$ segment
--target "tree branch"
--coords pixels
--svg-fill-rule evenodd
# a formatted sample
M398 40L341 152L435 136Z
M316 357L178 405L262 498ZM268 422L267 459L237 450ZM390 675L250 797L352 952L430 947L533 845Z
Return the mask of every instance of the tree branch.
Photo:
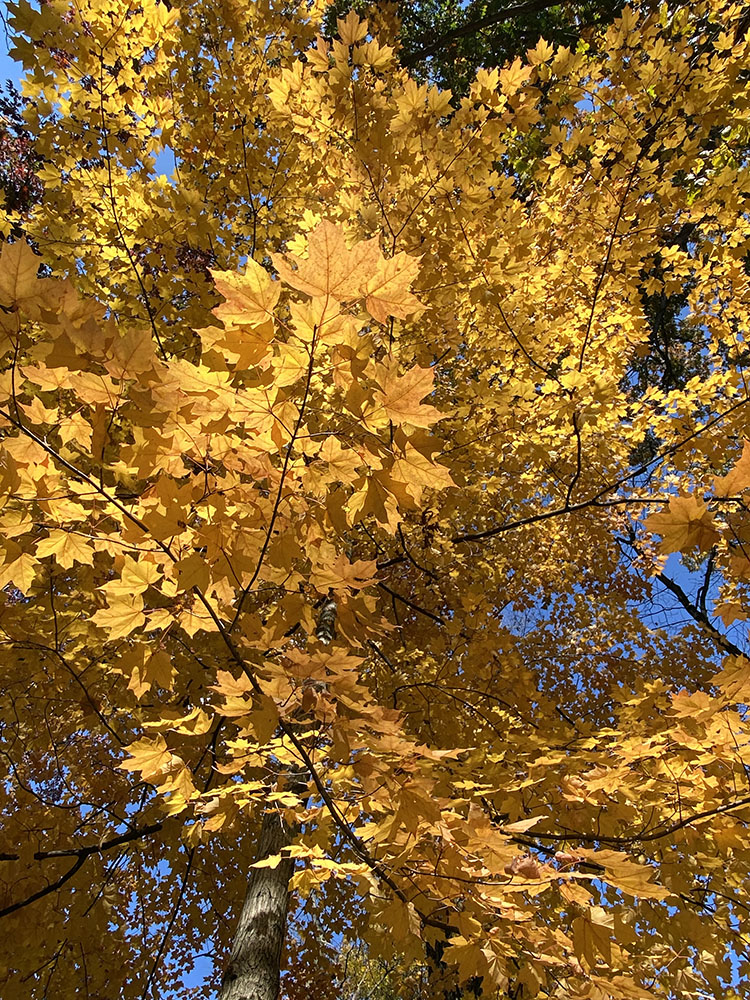
M157 832L163 828L163 823L158 822L128 832L105 841L76 848L35 852L34 859L39 861L70 857L76 858L73 865L55 881L29 896L0 910L0 918L27 906L62 887L82 868L88 858L95 854L100 854ZM0 861L12 861L19 860L19 854L0 853Z

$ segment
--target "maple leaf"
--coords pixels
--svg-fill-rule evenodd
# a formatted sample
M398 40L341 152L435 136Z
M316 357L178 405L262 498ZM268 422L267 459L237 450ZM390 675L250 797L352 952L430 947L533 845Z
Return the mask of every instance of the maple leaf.
M128 687L135 695L139 699L155 685L167 690L171 689L174 672L171 660L165 650L157 650L140 664L135 664L129 681Z
M318 454L318 458L327 464L329 473L333 474L338 479L343 482L351 481L362 467L367 464L359 450L348 448L343 448L337 439L333 436L328 436L324 442Z
M606 964L610 964L612 959L612 948L611 941L614 929L614 916L599 906L591 906L584 916L575 918L572 925L574 946L577 956L586 961L590 969L595 969L600 955Z
M178 589L182 591L186 591L196 588L203 590L207 589L210 577L210 570L202 556L198 553L192 553L191 555L179 561L176 565Z
M142 598L136 597L130 601L123 599L114 600L106 607L96 612L92 617L92 622L100 629L105 631L109 640L113 640L127 636L145 624L146 619L143 609L143 603Z
M607 850L593 851L580 849L581 856L594 863L604 867L606 873L601 877L611 884L632 896L651 899L663 899L670 895L669 890L651 881L655 873L653 868L634 862L626 853Z
M421 452L416 449L407 441L404 446L403 453L394 461L389 474L391 479L403 484L407 492L417 504L421 503L423 488L430 488L439 490L455 485L447 468L430 460Z
M154 738L144 737L132 743L126 748L131 758L118 765L124 770L141 771L144 781L157 781L161 778L173 767L175 758L167 746L166 741L162 735L158 735Z
M351 249L347 248L343 228L323 219L309 234L306 260L290 253L285 257L279 254L272 255L273 262L282 280L292 287L316 297L330 296L339 301L348 301L361 297L367 281L382 259L378 241L373 239L356 245Z
M122 571L118 580L110 581L102 586L101 590L105 592L110 600L140 594L158 581L161 575L158 568L154 563L143 560L138 562L129 556L125 556Z
M374 274L365 283L366 299L366 307L371 316L379 322L385 323L389 316L405 318L421 309L421 303L409 290L409 286L415 279L419 271L419 258L411 257L402 251L393 257L379 260Z
M659 551L666 554L677 551L685 552L697 546L702 551L708 550L719 538L719 534L715 527L713 519L703 502L692 496L676 497L670 500L667 510L650 515L644 523L648 530L662 535L662 541L659 546Z
M729 472L724 477L714 477L714 491L717 497L724 497L735 496L750 488L750 441L744 440L742 456Z
M361 20L352 8L345 18L337 18L337 30L342 42L346 45L352 45L366 37L368 24L367 20Z
M351 562L340 552L335 561L328 566L314 570L309 579L319 591L324 593L329 589L345 592L350 588L357 590L370 586L376 579L377 560Z
M424 369L417 367L412 368L403 375L399 375L395 364L385 368L380 380L381 391L375 393L375 403L370 411L364 415L368 423L376 426L389 419L397 424L409 424L416 427L429 427L444 415L431 406L422 405L421 401L433 392L434 372L431 368Z
M280 283L273 280L266 270L250 257L246 263L244 273L211 270L217 290L224 296L225 301L215 311L216 316L227 326L242 326L261 327L272 317L274 308L278 301L281 289Z
M33 252L26 242L19 241L15 243L4 242L0 256L0 303L5 306L24 306L27 302L33 304L38 294L37 275L41 261L40 257Z
M23 552L17 557L0 568L0 588L4 587L10 582L26 595L29 593L35 580L39 565L38 561L31 554Z
M43 539L38 543L36 553L38 558L54 555L57 563L64 568L71 568L75 562L85 565L93 563L94 551L88 539L74 532L53 529L47 538Z

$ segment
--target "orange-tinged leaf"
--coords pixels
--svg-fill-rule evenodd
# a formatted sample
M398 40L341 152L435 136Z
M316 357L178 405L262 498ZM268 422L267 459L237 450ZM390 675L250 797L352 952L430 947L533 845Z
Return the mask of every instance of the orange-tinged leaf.
M409 424L416 427L428 428L444 415L430 405L422 405L421 401L433 391L434 369L413 367L402 376L398 375L397 366L393 365L385 369L381 382L382 393L377 394L377 406L367 418L377 420L379 413L383 412L389 420L396 424Z
M531 74L531 67L523 64L520 58L516 58L512 64L505 68L500 70L500 84L504 93L511 96L528 80Z
M0 256L0 305L10 307L21 304L28 300L33 301L38 294L37 273L42 260L31 249L25 241L18 241L13 243L4 242Z
M343 448L336 437L332 435L326 438L319 452L317 457L328 465L328 469L334 478L345 483L353 481L357 473L367 463L360 452L352 448Z
M741 621L746 619L748 614L748 610L746 606L737 602L728 602L715 605L714 614L722 619L725 626L729 626L734 622L739 620Z

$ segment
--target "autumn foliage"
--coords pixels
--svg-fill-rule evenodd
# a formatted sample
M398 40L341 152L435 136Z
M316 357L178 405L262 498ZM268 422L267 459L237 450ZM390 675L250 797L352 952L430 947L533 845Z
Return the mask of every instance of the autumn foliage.
M610 29L573 50L544 42L502 69L481 69L463 99L414 79L399 64L398 22L387 4L339 20L337 38L319 35L325 4L240 0L17 2L11 4L16 56L25 62L25 134L33 138L41 202L7 204L0 268L0 716L0 897L3 997L206 996L219 985L251 866L278 867L280 856L256 856L263 814L279 813L294 833L284 996L347 996L344 952L353 944L387 960L405 989L420 968L426 996L550 997L595 1000L739 995L746 977L750 874L750 659L745 655L750 604L750 415L747 376L750 294L750 45L746 4L721 1L625 9Z

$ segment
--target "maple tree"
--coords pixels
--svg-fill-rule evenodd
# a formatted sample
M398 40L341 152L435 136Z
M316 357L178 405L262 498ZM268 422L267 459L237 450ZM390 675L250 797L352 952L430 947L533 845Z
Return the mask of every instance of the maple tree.
M623 12L592 49L539 44L502 69L480 69L465 98L415 81L396 61L400 26L391 8L340 19L333 42L320 35L325 4L238 0L18 2L11 5L16 57L25 64L23 127L40 162L41 202L7 203L0 270L0 649L2 760L0 842L3 996L276 996L283 947L283 996L339 996L383 962L405 995L606 998L731 996L747 973L750 779L748 775L750 451L746 347L750 282L748 5L720 0ZM670 379L651 377L660 302L681 331L671 339ZM536 146L524 177L513 166L532 132ZM170 177L156 169L165 154L175 159Z

